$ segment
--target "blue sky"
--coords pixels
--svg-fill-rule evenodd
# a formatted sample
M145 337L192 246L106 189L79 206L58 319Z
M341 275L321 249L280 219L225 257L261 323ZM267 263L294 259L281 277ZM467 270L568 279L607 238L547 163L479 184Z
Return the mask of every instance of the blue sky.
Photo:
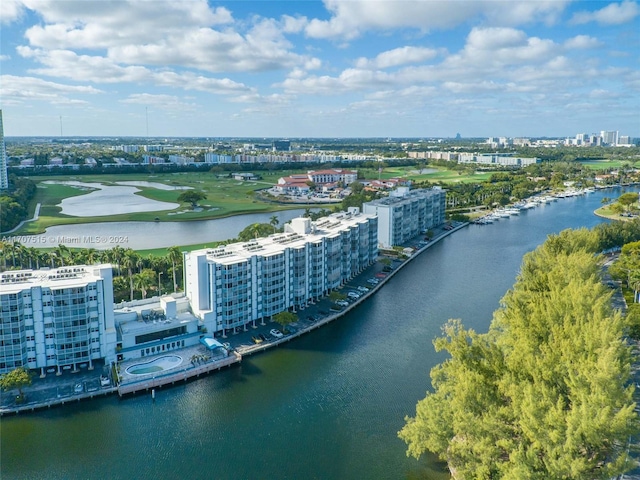
M88 136L144 136L148 136L273 137L412 137L559 136L614 130L640 138L640 3L635 2L540 0L526 2L489 0L409 1L384 0L266 1L208 2L204 0L1 0L0 98L6 136L59 136Z

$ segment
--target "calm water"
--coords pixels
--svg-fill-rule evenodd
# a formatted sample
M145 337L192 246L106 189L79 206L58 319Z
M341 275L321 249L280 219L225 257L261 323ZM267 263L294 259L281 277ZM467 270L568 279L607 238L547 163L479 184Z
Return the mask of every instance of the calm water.
M141 249L148 249L168 247L175 245L181 245L220 241L236 237L244 228L253 223L269 223L272 216L277 216L281 225L304 213L305 209L295 209L276 212L249 214L210 220L182 222L109 222L52 226L46 229L45 233L40 235L17 235L16 240L25 245L31 246L54 247L61 243L71 247L105 249L119 245L124 248Z
M110 397L33 414L2 418L0 464L2 479L213 479L448 479L433 458L412 459L405 457L405 446L395 435L430 386L429 370L445 357L433 351L432 341L448 318L462 318L466 326L485 332L501 297L513 285L523 254L544 241L547 235L571 227L592 226L602 221L592 214L603 196L616 196L619 192L608 191L560 201L487 226L469 226L432 247L413 262L363 306L341 320L274 351L243 360L242 365L184 385L158 391L154 404L148 394L122 399Z

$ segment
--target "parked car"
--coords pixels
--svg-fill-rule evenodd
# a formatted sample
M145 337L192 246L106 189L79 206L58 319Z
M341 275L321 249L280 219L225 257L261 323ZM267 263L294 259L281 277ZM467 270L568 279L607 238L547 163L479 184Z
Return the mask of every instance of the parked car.
M104 387L110 385L110 379L106 376L101 376L100 379L100 385Z
M369 291L369 289L367 287L363 286L358 286L357 289L358 290L363 293L365 293Z
M278 338L278 339L283 337L283 334L277 329L272 329L271 328L270 333L273 337Z
M360 298L360 294L359 294L354 291L351 291L347 293L347 295L348 297L355 300Z
M251 339L254 344L259 344L263 342L263 340L256 336L252 336Z
M74 387L74 393L82 393L84 389L82 383L76 383Z

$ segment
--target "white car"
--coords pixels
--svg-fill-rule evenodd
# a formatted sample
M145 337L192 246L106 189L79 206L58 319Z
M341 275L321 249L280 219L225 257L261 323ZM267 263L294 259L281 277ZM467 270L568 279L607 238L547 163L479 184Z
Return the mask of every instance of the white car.
M274 337L277 338L282 338L283 336L283 334L277 329L271 329L269 333Z

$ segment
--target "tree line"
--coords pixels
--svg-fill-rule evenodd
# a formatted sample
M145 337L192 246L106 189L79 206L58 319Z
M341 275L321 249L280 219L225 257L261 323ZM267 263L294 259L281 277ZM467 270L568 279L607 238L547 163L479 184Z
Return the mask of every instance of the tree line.
M0 266L3 270L12 269L39 269L43 267L53 268L71 265L90 265L100 263L111 263L113 267L113 285L115 302L140 298L146 298L149 293L176 292L182 289L182 274L183 266L182 253L179 246L169 247L166 255L149 255L145 257L132 249L119 246L104 250L97 250L93 248L71 249L62 244L50 250L43 250L2 239L0 243Z
M3 192L0 196L0 232L4 231L8 231L14 228L23 220L27 217L29 204L35 195L36 191L36 186L34 182L28 179L16 177L12 174L10 177L10 190Z
M434 341L435 349L449 352L450 358L431 370L433 390L417 404L415 416L408 418L398 436L408 444L407 454L418 457L429 450L447 462L454 479L510 479L515 478L546 479L611 479L632 467L627 454L630 436L638 432L638 420L632 396L634 389L630 377L632 353L628 337L633 331L630 319L611 306L612 290L603 284L601 252L617 245L640 240L640 222L617 223L592 229L568 230L549 237L545 243L525 256L515 285L501 300L501 307L495 312L488 333L482 334L465 328L459 320L450 320L443 328L444 335Z

